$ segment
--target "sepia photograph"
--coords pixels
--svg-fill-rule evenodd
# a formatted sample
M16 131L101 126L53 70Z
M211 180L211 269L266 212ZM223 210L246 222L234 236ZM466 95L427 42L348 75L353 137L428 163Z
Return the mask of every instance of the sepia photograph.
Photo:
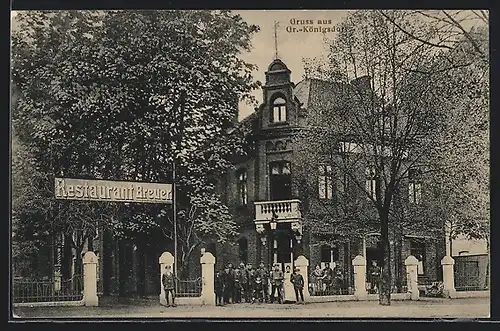
M490 317L490 84L489 14L488 10L376 10L214 10L11 10L10 113L10 285L11 321L150 318L179 319L361 319L474 319Z

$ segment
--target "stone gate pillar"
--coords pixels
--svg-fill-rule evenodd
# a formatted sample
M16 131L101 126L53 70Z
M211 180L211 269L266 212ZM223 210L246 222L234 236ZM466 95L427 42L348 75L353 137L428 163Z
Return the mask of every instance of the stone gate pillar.
M165 293L162 281L162 276L165 271L166 266L170 266L173 271L174 259L173 255L169 252L163 252L159 259L160 271L160 284L161 292L159 297L161 306L162 305L166 305Z
M299 274L301 274L304 280L304 291L303 289L304 297L304 301L309 301L310 297L309 289L308 270L309 263L308 259L304 256L300 254L295 261L295 267L299 269Z
M94 252L89 251L84 254L83 261L83 278L83 292L84 290L83 298L85 306L98 306L97 285L97 258Z
M214 277L215 257L209 252L205 252L200 259L202 275L202 287L201 296L203 305L215 305L216 301L214 287Z
M367 300L368 294L366 288L366 261L365 257L361 255L357 255L352 261L352 263L354 270L354 288L355 290L354 295L357 300Z
M444 293L446 297L451 298L455 298L456 296L456 291L454 281L454 260L451 256L447 255L441 260L441 264L443 269L443 277Z
M407 275L407 282L408 292L410 292L410 296L411 300L419 300L418 278L417 274L418 262L417 258L411 255L405 260L406 271Z

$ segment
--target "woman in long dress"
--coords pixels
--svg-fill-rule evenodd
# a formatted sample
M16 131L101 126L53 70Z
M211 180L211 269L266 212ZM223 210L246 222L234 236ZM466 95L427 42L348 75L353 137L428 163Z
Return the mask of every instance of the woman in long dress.
M312 295L319 295L319 293L323 291L323 279L324 273L319 264L318 263L315 267L315 269L312 276L314 282L313 291L314 294Z
M293 285L291 282L290 277L292 273L291 269L291 265L287 264L285 268L284 281L284 301L295 301L294 290Z

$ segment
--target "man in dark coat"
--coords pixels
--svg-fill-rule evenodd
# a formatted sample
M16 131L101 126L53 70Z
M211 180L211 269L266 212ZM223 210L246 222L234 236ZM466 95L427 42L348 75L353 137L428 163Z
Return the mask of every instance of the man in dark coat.
M172 299L172 306L175 307L175 277L172 271L172 267L167 265L165 268L165 271L162 276L162 284L164 289L166 302L167 302L167 307L170 307L170 303L169 299L170 295Z
M224 304L229 304L232 295L233 287L233 277L232 272L230 268L230 265L227 265L222 275L222 279L224 286L224 295L223 293L224 299Z
M215 274L214 285L214 289L216 297L216 306L223 306L225 305L224 300L224 292L225 288L224 279L223 275L224 271L219 271Z
M293 285L296 297L296 300L297 304L303 304L304 302L303 290L304 286L304 280L302 275L298 273L300 269L296 268L295 268L293 273L290 276L290 281Z

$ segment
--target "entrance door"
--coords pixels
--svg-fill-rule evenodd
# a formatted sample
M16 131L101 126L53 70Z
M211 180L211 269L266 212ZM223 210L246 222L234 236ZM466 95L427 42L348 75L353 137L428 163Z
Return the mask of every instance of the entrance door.
M270 200L288 200L292 198L291 179L290 163L285 161L281 161L279 162L274 162L270 163Z
M274 232L274 236L272 254L272 263L279 263L284 271L287 265L292 266L294 258L293 255L293 239L291 233L286 230L281 229Z

